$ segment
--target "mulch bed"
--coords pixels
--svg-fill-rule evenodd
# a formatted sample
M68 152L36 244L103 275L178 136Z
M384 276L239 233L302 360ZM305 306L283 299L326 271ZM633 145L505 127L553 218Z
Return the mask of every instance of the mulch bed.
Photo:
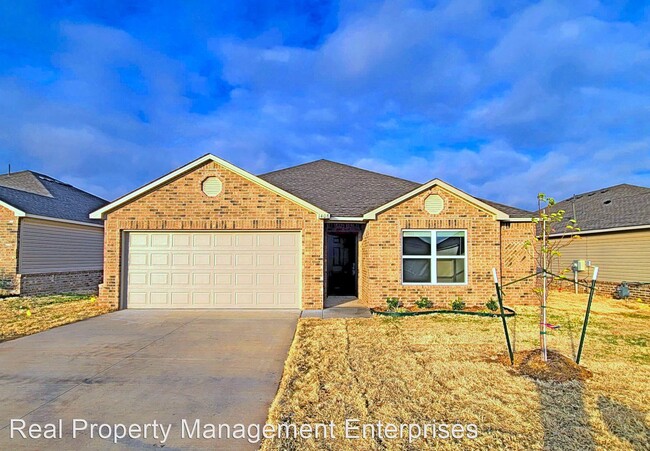
M569 358L555 351L547 350L547 356L548 360L544 362L541 357L541 349L534 349L536 350L521 351L514 353L514 359L513 372L520 375L543 381L556 382L583 381L592 377L592 373ZM511 366L508 354L506 354L499 356L496 360L504 365Z

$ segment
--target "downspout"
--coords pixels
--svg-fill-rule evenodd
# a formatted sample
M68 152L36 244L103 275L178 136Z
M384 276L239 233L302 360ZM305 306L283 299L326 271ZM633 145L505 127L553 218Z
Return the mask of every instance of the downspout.
M503 261L502 236L503 222L499 220L499 276L501 280L501 285L503 285Z

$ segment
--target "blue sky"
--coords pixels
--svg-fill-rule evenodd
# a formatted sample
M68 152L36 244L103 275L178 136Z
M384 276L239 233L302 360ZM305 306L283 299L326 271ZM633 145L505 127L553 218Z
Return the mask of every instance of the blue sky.
M39 170L111 200L205 153L211 152L255 174L322 158L326 158L422 182L438 177L474 195L523 207L534 207L536 192L543 191L558 198L619 183L650 185L650 9L644 2L546 1L370 1L340 2L320 0L249 2L239 1L74 1L0 2L0 168Z

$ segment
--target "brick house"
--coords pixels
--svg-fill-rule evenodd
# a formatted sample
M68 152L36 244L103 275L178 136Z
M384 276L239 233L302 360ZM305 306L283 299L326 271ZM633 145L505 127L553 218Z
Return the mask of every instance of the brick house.
M505 281L532 273L534 264L522 244L534 234L530 212L475 198L439 180L421 184L337 163L321 160L257 176L251 174L215 156L208 154L95 211L90 217L105 220L104 281L100 288L100 300L119 308L287 308L322 309L330 296L356 296L367 306L384 304L386 296L396 296L407 305L424 295L439 305L447 305L458 295L469 304L483 304L494 292L490 269L496 268ZM531 285L524 283L508 292L510 303L529 301Z
M96 292L102 279L103 253L103 222L88 218L91 212L107 204L107 201L48 176L31 171L22 171L15 173L0 175L0 292L26 295L68 292Z

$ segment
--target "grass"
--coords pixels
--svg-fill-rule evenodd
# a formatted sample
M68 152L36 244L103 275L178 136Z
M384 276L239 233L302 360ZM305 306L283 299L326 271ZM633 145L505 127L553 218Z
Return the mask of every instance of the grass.
M0 299L0 342L9 340L36 333L55 327L110 312L110 306L97 304L94 296L70 294L66 295L35 296L31 297L11 297Z
M388 449L552 449L556 450L589 449L650 449L650 306L636 301L620 301L597 296L594 303L581 364L593 375L585 380L560 383L538 381L522 376L500 361L506 351L500 319L449 315L401 318L301 320L286 363L281 385L269 413L268 423L313 424L335 422L335 438L308 439L278 438L266 440L262 449ZM344 419L360 419L362 423L472 423L478 425L478 437L474 439L418 439L411 443L406 439L344 439ZM549 323L562 325L549 336L550 348L572 359L577 351L587 295L553 292L549 304ZM508 320L516 352L538 348L538 307L517 307L518 316Z

